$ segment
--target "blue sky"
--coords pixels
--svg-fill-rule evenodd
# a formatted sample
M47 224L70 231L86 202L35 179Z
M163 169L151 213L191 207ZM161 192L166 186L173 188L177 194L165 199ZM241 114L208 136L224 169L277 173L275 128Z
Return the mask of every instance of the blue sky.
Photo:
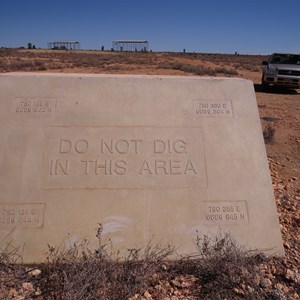
M82 49L100 49L102 45L107 49L111 49L113 40L124 39L141 39L149 41L151 51L181 51L185 48L187 52L231 53L236 52L243 54L267 54L277 51L283 52L287 51L300 53L300 0L133 0L0 0L0 47L13 47L26 46L30 42L41 48L47 48L47 41L58 40L79 40Z

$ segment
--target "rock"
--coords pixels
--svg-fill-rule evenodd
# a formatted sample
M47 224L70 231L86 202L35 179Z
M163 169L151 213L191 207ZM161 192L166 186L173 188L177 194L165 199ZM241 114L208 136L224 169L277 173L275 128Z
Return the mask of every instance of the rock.
M286 270L285 278L291 280L293 280L294 282L296 275L295 277L295 272L289 269Z
M278 283L274 286L279 290L283 290L284 286L280 283Z
M147 291L145 291L143 295L147 300L151 300L152 298L151 294Z
M244 296L245 294L243 290L242 289L234 288L233 291L235 294Z
M180 288L181 286L181 281L176 278L175 279L171 281L171 282L173 286L178 287Z
M163 288L161 284L157 284L157 286L156 284L154 288L155 290L161 292L159 291L163 291Z
M42 294L42 290L41 292L40 288L37 288L34 294L36 295L34 296L40 296Z
M267 288L272 286L272 283L270 279L268 278L264 278L263 280L262 278L261 284L262 286Z
M28 274L33 277L35 277L41 274L41 270L37 269L33 269L35 270L30 271Z
M18 294L17 290L15 288L11 288L9 291L8 296L11 298L16 298Z
M191 282L187 281L183 281L181 285L182 288L187 288L191 286L192 285Z
M22 288L24 292L33 292L34 290L32 283L28 282L24 282L22 285Z
M285 294L289 294L290 292L290 291L289 287L285 286L284 285L283 291Z
M266 276L268 279L273 280L274 278L274 277L271 273L267 273Z
M287 298L283 291L281 290L274 290L271 292L271 296L270 294L271 298L269 299L283 300L287 300Z
M175 290L173 294L176 296L180 296L181 295L180 291L176 290Z

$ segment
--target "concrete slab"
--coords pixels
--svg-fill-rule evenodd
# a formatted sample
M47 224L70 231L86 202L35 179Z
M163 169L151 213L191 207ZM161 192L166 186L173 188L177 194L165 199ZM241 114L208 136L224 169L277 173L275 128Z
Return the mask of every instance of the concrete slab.
M89 239L91 246L97 246L96 229L99 223L103 224L102 243L111 239L115 250L143 246L150 241L176 245L179 254L192 254L195 250L195 234L214 234L220 230L233 233L238 242L250 248L263 250L269 253L283 254L283 250L278 221L256 100L252 82L240 79L190 77L62 74L13 73L0 75L0 137L1 141L0 162L1 167L0 182L0 241L10 240L11 245L24 247L24 262L43 262L48 244L55 246L63 243L70 244L83 238Z

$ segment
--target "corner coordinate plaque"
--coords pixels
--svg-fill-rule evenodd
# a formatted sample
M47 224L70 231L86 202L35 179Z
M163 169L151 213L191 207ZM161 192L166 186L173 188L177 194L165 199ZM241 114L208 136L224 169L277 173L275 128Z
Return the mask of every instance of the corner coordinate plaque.
M0 229L15 228L39 228L43 227L45 207L45 204L39 203L28 203L24 204L14 203L10 203L6 204L0 204Z

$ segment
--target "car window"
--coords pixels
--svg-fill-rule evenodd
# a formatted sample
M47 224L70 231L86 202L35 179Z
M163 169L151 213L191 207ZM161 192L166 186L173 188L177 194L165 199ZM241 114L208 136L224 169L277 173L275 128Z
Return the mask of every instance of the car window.
M270 59L269 63L284 64L300 64L300 55L286 54L274 54Z

